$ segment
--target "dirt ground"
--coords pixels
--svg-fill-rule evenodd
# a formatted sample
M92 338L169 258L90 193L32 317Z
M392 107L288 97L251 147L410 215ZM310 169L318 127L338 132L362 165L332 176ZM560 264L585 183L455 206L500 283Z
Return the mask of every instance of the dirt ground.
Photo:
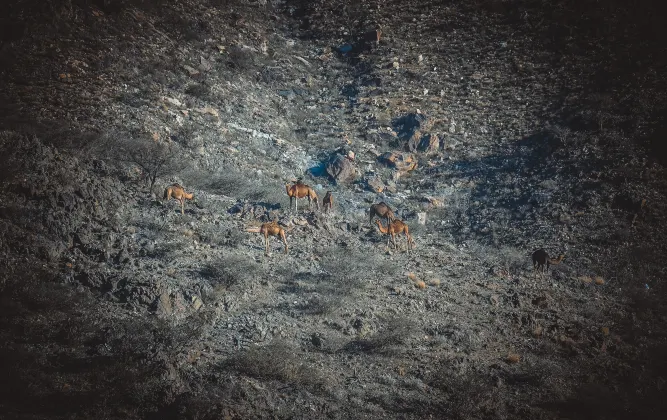
M25 0L10 2L0 20L0 246L0 365L0 417L10 419L321 419L588 419L663 418L667 375L667 314L664 255L667 250L667 147L667 35L655 2L500 0L457 1L227 0ZM401 232L393 244L368 209L382 201L408 226L414 247ZM299 181L312 187L319 200L298 199L298 210L291 206L285 186ZM258 227L273 220L286 232L287 254L279 237L269 237L269 254ZM164 190L176 182L194 195L183 204L164 198ZM535 272L532 253L544 247L552 264ZM335 198L328 212L321 204L327 191Z

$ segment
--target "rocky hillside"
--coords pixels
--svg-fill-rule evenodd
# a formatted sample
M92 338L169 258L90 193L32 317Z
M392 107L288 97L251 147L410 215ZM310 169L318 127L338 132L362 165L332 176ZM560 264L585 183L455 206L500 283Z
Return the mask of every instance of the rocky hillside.
M233 0L15 0L0 21L0 179L4 192L0 213L0 366L7 379L0 387L0 410L7 419L121 419L374 418L585 419L658 418L665 409L667 315L664 254L667 250L667 150L664 145L667 80L666 34L656 5L649 1L628 5L624 2L509 0L451 1ZM399 234L396 248L369 218L370 205L383 201L408 225L414 248ZM335 197L330 212L303 198L292 208L285 187L298 179L311 186L321 202L327 190ZM273 220L286 231L288 253L278 237L270 237L268 255L258 226ZM162 199L165 188L176 182L195 195L183 205ZM535 274L531 254L541 247L558 263Z

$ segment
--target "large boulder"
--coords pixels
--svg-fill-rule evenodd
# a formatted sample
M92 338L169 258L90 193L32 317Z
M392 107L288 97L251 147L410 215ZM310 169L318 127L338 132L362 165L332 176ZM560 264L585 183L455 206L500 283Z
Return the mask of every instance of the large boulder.
M423 114L419 112L415 113L411 113L395 119L393 122L393 127L399 139L404 142L406 150L412 152L433 152L441 149L441 142L438 136L428 133L429 129L432 128L433 121Z
M356 178L357 172L355 165L349 155L346 156L336 152L329 160L326 165L326 172L337 184L353 182Z
M429 129L432 124L427 116L421 113L410 113L397 118L392 123L394 131L398 134L398 137L408 139L418 132L423 132Z

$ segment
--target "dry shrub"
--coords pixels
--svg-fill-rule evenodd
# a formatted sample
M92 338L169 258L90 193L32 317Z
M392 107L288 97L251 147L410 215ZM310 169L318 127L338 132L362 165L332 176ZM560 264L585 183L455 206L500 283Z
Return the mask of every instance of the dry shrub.
M381 256L371 250L367 250L353 249L349 247L342 248L334 246L326 249L320 263L322 268L328 276L328 281L333 283L337 287L350 291L355 288L362 287L365 281L376 279L378 274L387 277L394 276L400 268L396 262L391 260L386 260Z
M419 330L414 320L410 318L391 318L385 321L386 326L370 337L366 339L352 341L345 346L346 350L354 352L362 352L379 354L388 356L398 353L400 347L406 344L406 343L415 332Z
M191 170L183 173L183 177L188 179L191 184L195 187L211 194L222 195L240 200L246 200L264 202L272 206L284 199L286 195L284 186L274 180L266 178L261 178L254 174L250 173L246 173L231 167L227 167L214 173L204 170Z
M306 364L303 358L298 355L298 350L294 348L285 342L277 340L266 346L254 346L230 358L222 364L223 370L231 370L250 377L266 380L277 380L291 385L302 386L315 390L323 388L325 383L320 372Z
M460 419L481 418L486 418L487 410L494 405L495 399L495 394L493 386L487 379L475 373L466 371L462 369L458 369L450 363L443 363L441 367L433 370L426 382L433 387L442 391L447 395L449 403L447 409L442 418Z
M227 289L237 284L245 282L251 281L256 277L259 267L253 260L241 255L229 255L204 265L199 274L208 280L214 287Z
M176 144L157 141L144 137L134 137L129 135L125 135L116 140L116 148L113 156L119 160L139 166L147 176L149 184L149 191L152 192L157 179L178 173L184 168L187 163L183 159L180 148Z
M506 361L511 364L515 364L519 362L520 361L520 357L518 354L514 353L509 353L506 358Z
M415 287L419 289L425 289L426 287L426 283L422 280L418 280L414 282Z

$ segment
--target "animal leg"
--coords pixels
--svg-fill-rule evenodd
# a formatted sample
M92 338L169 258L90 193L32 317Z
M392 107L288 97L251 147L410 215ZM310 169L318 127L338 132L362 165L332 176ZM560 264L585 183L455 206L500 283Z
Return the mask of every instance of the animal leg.
M184 203L185 199L182 198L180 201L181 207L181 212L183 216L184 214Z
M285 246L285 254L289 253L288 252L288 247L286 239L285 232L283 231L281 231L280 235Z

